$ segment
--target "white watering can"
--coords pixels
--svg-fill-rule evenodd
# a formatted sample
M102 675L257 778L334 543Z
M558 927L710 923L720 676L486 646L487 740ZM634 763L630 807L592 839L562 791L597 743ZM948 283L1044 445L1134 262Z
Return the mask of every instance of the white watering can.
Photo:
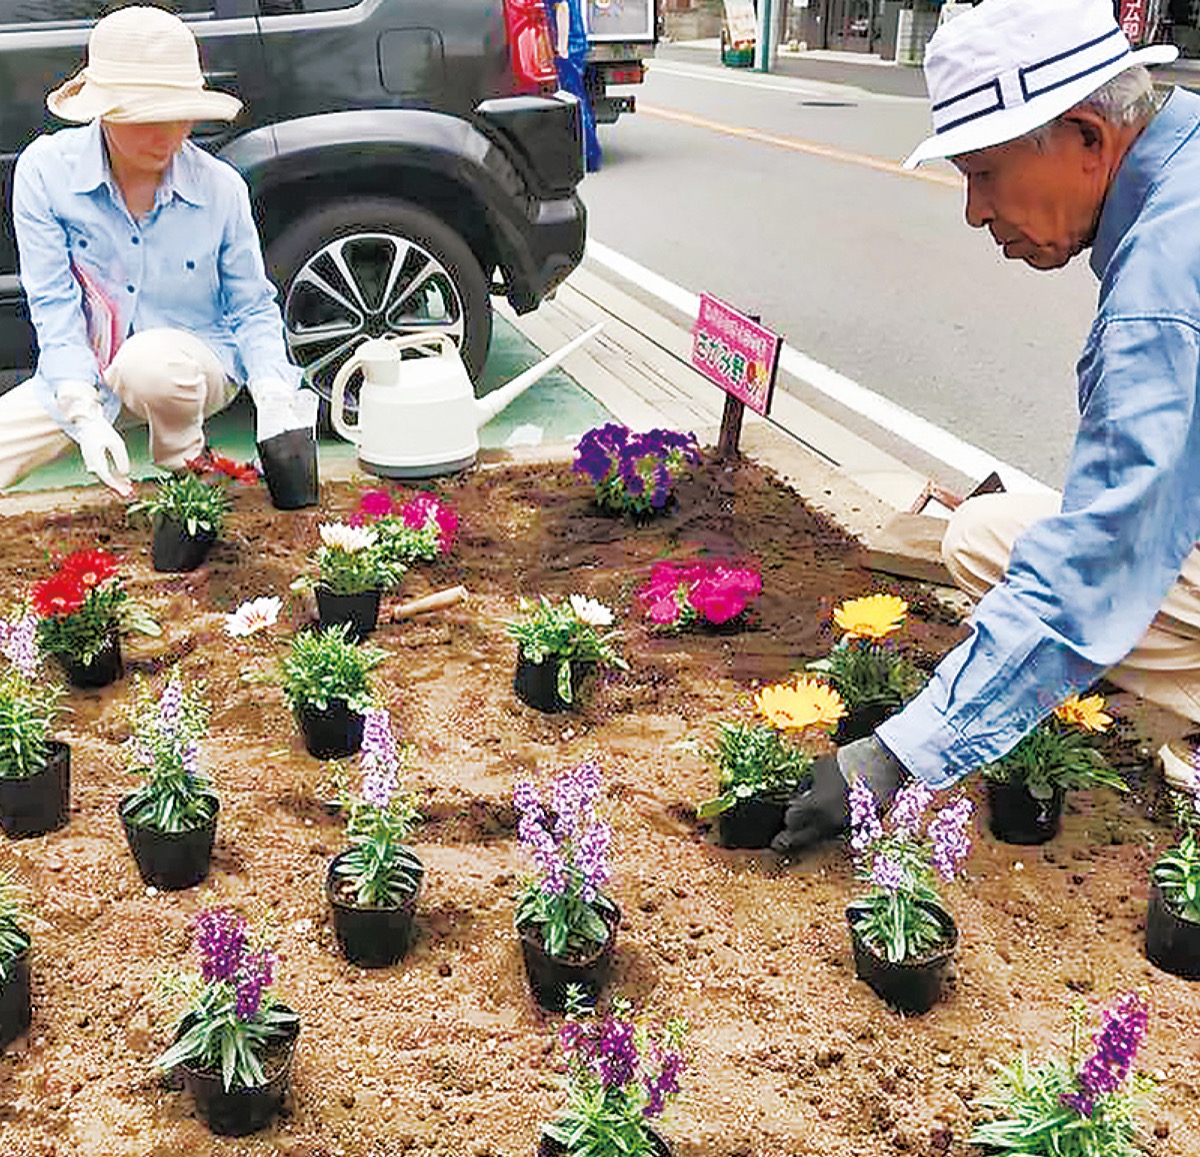
M366 339L338 371L333 382L330 406L333 427L340 436L357 445L360 464L371 473L390 478L424 478L458 471L473 465L479 448L477 430L603 328L599 323L485 397L478 400L454 343L444 334L420 334ZM361 370L364 378L359 392L357 424L347 424L344 414L346 384L356 370ZM416 352L406 358L403 351Z

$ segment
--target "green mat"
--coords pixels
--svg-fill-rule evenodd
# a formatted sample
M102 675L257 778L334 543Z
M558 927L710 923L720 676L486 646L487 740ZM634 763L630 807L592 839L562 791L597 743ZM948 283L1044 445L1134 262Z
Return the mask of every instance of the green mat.
M479 431L480 446L488 450L514 443L527 444L575 441L587 430L612 419L610 413L559 368L555 368ZM476 393L483 397L540 360L543 355L504 319L496 316L487 362ZM243 391L231 406L205 423L209 443L216 452L243 462L255 458L254 407ZM14 492L100 484L85 469L75 447L9 489ZM149 457L145 426L124 431L134 479L151 479L159 474ZM319 453L323 472L341 464L351 468L356 461L355 447L332 434L320 442Z

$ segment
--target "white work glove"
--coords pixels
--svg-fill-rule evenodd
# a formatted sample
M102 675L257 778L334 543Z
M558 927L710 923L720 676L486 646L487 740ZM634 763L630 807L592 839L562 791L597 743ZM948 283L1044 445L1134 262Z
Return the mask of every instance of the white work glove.
M310 391L302 391L282 379L263 378L252 381L247 385L256 407L256 441L261 443L288 431L303 429L312 429L315 423L318 398Z
M134 492L129 479L130 463L123 439L103 414L97 389L93 384L81 382L65 382L56 390L56 402L69 427L69 434L77 443L86 468L103 483L123 498L131 498Z

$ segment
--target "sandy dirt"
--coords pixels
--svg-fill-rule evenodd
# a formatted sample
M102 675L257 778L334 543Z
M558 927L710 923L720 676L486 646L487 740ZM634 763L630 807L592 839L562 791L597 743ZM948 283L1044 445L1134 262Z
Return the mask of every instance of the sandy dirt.
M131 678L99 692L73 692L60 734L73 745L73 810L64 830L0 847L0 864L16 868L36 901L33 1029L0 1055L0 1152L7 1157L176 1157L180 1154L286 1154L295 1157L531 1157L540 1123L560 1109L553 1018L537 1012L528 993L511 915L519 861L510 796L516 775L547 776L592 755L602 762L616 836L612 892L623 912L613 986L648 1008L691 1020L685 1090L659 1127L678 1157L826 1157L969 1154L970 1099L987 1082L990 1064L1023 1045L1040 1054L1060 1040L1074 999L1098 1008L1129 987L1146 986L1154 1009L1141 1066L1161 1079L1146 1150L1161 1157L1200 1153L1200 990L1152 968L1142 956L1147 867L1170 836L1143 741L1128 722L1114 747L1136 784L1127 798L1081 793L1070 800L1062 834L1044 849L1007 848L981 833L964 881L945 892L960 932L956 980L930 1014L908 1021L890 1012L854 974L843 910L855 887L845 849L830 845L795 862L714 847L693 806L713 791L712 771L695 750L718 719L747 716L752 688L781 677L827 648L832 606L888 585L854 565L853 543L757 466L702 469L669 515L642 528L597 515L566 464L492 468L439 486L463 518L453 558L407 576L404 599L464 582L470 604L379 630L374 639L389 652L378 685L402 736L416 747L408 781L426 818L413 843L427 870L414 951L392 969L364 972L339 957L321 885L329 859L345 846L342 820L322 806L326 769L304 752L273 675L289 634L306 616L301 605L267 637L230 641L221 617L245 598L285 592L317 542L317 522L352 509L354 487L326 486L320 511L272 512L262 490L244 491L207 567L187 577L153 573L146 532L127 527L120 504L3 519L0 591L12 600L49 569L48 555L99 542L121 555L130 588L165 624L164 638L130 640L128 670L154 676L174 665L208 683L216 707L205 759L222 801L212 874L199 888L159 895L142 886L118 821L117 802L132 786L121 753ZM176 1023L155 992L161 971L195 969L188 922L200 908L219 903L272 919L280 956L278 994L302 1014L291 1101L273 1129L240 1141L210 1138L186 1095L151 1068ZM629 673L598 680L582 709L546 717L517 702L510 689L516 649L503 628L519 597L582 591L623 611ZM761 563L766 591L746 631L652 638L632 608L632 593L655 559L705 550ZM893 584L913 605L903 644L927 667L963 633L925 587Z

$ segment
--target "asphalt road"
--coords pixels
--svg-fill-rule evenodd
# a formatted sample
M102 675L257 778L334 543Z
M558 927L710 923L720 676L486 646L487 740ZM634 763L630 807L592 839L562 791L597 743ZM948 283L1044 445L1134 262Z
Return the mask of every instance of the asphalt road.
M926 135L928 120L925 99L802 78L766 76L714 67L678 55L656 61L638 94L639 112L601 130L606 162L581 188L589 210L589 236L693 292L710 291L771 324L795 349L1048 484L1061 485L1075 423L1074 363L1093 315L1096 286L1084 257L1058 273L1039 273L1005 260L986 233L972 230L963 222L961 184L950 165L929 166L917 177L899 172L896 164ZM798 386L796 392L841 417L841 413Z

